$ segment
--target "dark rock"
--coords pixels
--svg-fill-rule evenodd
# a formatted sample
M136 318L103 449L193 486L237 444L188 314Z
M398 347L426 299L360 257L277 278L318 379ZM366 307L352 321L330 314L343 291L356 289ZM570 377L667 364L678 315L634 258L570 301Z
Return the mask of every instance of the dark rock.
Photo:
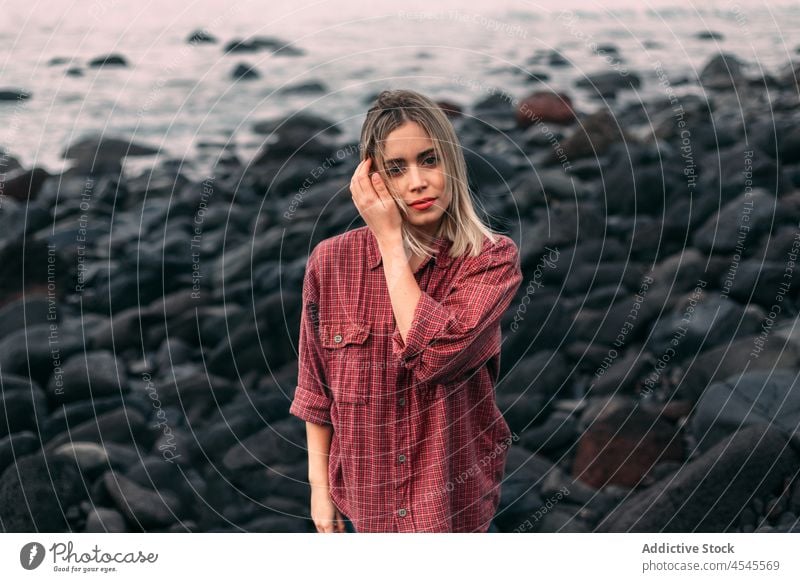
M256 79L261 76L257 69L254 68L248 64L244 63L238 63L234 69L231 74L231 78L235 80L247 80Z
M800 459L792 449L786 446L788 437L778 430L762 425L753 425L726 438L700 457L683 465L677 472L649 488L629 498L601 521L595 531L604 532L723 532L732 529L736 518L751 498L762 496L778 487L786 477L795 474L800 466Z
M595 371L594 381L590 387L589 392L600 395L629 392L633 387L648 364L648 358L635 348L631 347L620 357L617 349L609 354L609 350L603 349L604 359Z
M73 463L59 458L46 459L41 453L16 459L15 464L7 468L0 478L0 524L6 533L19 532L69 532L70 528L63 509L75 505L85 497L85 490L79 472Z
M218 42L217 38L204 29L199 29L192 32L187 38L186 42L193 44L212 44Z
M563 55L560 51L556 50L552 50L548 55L547 59L547 63L549 66L558 68L563 67L571 66L571 64Z
M114 471L108 471L104 476L104 484L118 511L124 514L130 524L143 528L162 527L167 526L179 520L182 510L180 502L174 494L168 491L155 491L142 487L129 478Z
M514 104L517 100L512 95L500 89L492 87L488 91L488 95L474 104L473 109L475 116L486 121L496 118L511 119L514 113Z
M224 50L227 53L256 52L262 50L272 51L274 54L278 54L286 56L299 56L305 53L304 51L282 40L273 37L257 36L246 39L236 39L229 42L225 45Z
M116 54L110 54L97 57L89 61L88 65L91 67L97 67L114 66L127 67L128 65L127 60L122 55Z
M250 437L234 445L223 458L223 464L226 469L231 472L267 466L280 462L301 462L303 458L303 450L296 445L304 439L298 428L298 424L292 419L286 419L275 423Z
M549 451L558 450L573 444L578 436L576 421L573 415L561 412L553 412L542 425L528 428L523 432L520 438L520 445L537 454L545 454Z
M778 296L794 297L800 287L800 271L796 269L787 274L785 262L765 262L757 258L753 258L740 263L733 279L730 283L730 297L745 303L756 303L768 311L773 310L773 306L779 301ZM728 284L723 277L723 285Z
M570 161L589 156L600 156L606 153L613 143L624 141L630 141L631 137L619 126L613 114L607 109L601 109L580 119L573 132L562 144L562 148L567 160ZM559 162L560 153L553 149L548 160L551 163Z
M732 54L726 53L720 53L712 58L704 67L700 73L699 78L700 82L704 87L712 89L730 89L740 85L746 81L743 73L744 63Z
M74 463L83 474L91 476L99 476L109 467L109 456L103 447L96 443L75 441L59 446L53 450L52 456L66 459Z
M0 102L9 101L24 101L30 99L32 95L30 92L24 90L18 89L9 88L0 89Z
M10 155L7 151L0 147L0 176L22 168L22 166L17 159Z
M762 235L771 229L776 217L777 201L774 196L763 190L758 190L741 195L728 203L715 215L710 218L706 222L694 235L694 243L697 248L709 254L714 253L731 253L739 247L738 251L741 255L752 241L758 240Z
M508 188L508 183L515 174L515 170L508 160L502 156L498 156L488 153L479 154L465 149L464 154L467 166L468 180L471 191L484 193L502 188Z
M665 460L681 460L684 454L674 427L657 416L635 405L624 405L606 412L602 412L581 436L572 469L572 475L581 481L597 489L609 484L619 484L632 487L637 485L655 463Z
M262 409L266 406L257 403L258 409L242 406L239 410L226 407L223 417L219 421L211 422L205 427L197 432L197 439L199 448L203 455L216 461L220 461L230 449L265 427L281 415ZM262 411L267 413L265 416Z
M630 89L638 89L641 85L641 79L637 74L628 72L627 75L617 71L605 71L599 73L591 74L578 79L575 83L577 87L593 91L602 96L610 96L615 94L617 90Z
M748 372L711 385L704 392L697 405L696 411L691 420L691 429L701 449L708 449L730 434L748 425L758 423L769 423L791 434L797 430L800 413L800 385L797 381L797 373L789 368L776 370Z
M32 374L31 379L41 385L45 384L52 373L55 365L59 365L68 358L82 349L80 323L69 320L58 325L58 331L54 337L52 328L53 322L43 325L36 325L15 332L8 335L0 341L0 368L4 373L24 375ZM51 351L49 342L54 339L58 344L58 350L55 354Z
M113 352L103 351L78 354L66 360L62 367L61 374L52 376L47 388L50 398L54 401L60 403L68 403L86 399L109 396L127 391L127 385L124 380L127 373L125 363L114 356Z
M35 432L29 431L23 431L0 438L0 475L8 467L12 465L20 458L35 452L40 446L40 441Z
M30 170L19 170L3 176L0 180L0 190L7 196L13 199L21 201L32 201L36 198L44 183L50 176L49 172L42 168L34 168Z
M256 133L268 136L261 150L253 163L260 164L270 160L281 162L289 157L300 157L304 156L322 160L326 156L333 154L335 149L333 138L341 134L341 129L334 123L312 114L304 113L300 113L283 118L279 118L255 123L252 130Z
M79 140L69 145L62 153L62 158L76 161L73 169L98 172L113 171L119 168L122 158L132 156L145 156L157 154L159 149L118 138L102 135Z
M23 431L32 431L37 433L46 415L46 399L41 389L37 386L31 384L29 389L3 390L0 400L0 437Z
M724 204L742 194L749 187L762 189L773 194L781 194L774 160L756 147L738 144L730 147L721 147L713 153L700 155L697 151L693 151L694 161L699 157L701 169L698 190L716 193L707 199L715 205L711 212L717 211L720 204ZM745 176L745 166L747 171Z
M298 94L302 95L320 93L326 93L328 90L324 83L317 81L309 81L287 86L281 88L279 92L282 94Z
M90 510L87 516L86 521L85 532L90 533L124 533L128 532L128 528L125 522L124 516L116 510L100 507L95 507Z
M650 351L657 356L669 353L671 358L680 359L687 355L693 355L722 344L726 344L740 337L754 333L759 327L764 314L760 309L751 307L746 308L727 298L701 291L697 293L693 291L685 296L675 307L671 314L661 317L652 329L647 346Z
M548 91L536 91L521 101L516 111L516 119L519 126L524 128L541 122L563 124L568 124L574 122L575 114L570 97L565 93L556 93Z
M705 30L699 32L695 34L695 38L702 40L723 40L725 35L715 31Z
M535 513L541 510L543 501L540 492L545 477L554 465L543 457L533 454L520 446L513 446L508 449L508 454L499 507L495 518L498 528L502 531L510 532L522 526L527 519L533 522Z
M573 507L568 509L565 505L557 505L548 510L545 504L542 509L543 516L541 517L538 531L542 533L553 533L557 532L570 533L586 533L591 531L591 528L578 517L582 509Z
M67 432L57 435L47 443L46 449L53 450L66 443L76 441L84 441L102 443L108 441L121 444L135 445L135 443L152 444L152 437L146 432L145 419L141 413L133 409L116 409L98 416L94 419L84 422Z
M0 337L4 337L16 331L30 326L43 324L47 323L48 309L49 305L46 297L33 295L13 301L0 309Z

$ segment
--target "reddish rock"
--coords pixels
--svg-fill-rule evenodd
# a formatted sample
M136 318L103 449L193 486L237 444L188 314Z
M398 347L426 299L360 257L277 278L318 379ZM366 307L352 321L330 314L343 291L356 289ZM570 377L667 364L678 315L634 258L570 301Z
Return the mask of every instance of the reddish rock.
M628 404L600 414L580 438L572 472L575 478L598 489L610 484L620 485L631 488L637 485L655 464L665 461L683 461L683 454L681 441L672 425L658 416L632 404Z
M50 175L46 170L37 167L30 170L19 170L11 173L4 177L0 190L6 195L20 201L32 200L36 198L44 182Z
M565 139L561 145L561 151L553 150L548 161L554 163L560 161L559 157L563 155L569 160L574 160L589 156L594 157L604 155L613 143L624 141L630 141L630 137L620 126L612 113L607 109L601 109L582 119L571 135Z
M574 121L575 115L570 97L564 93L555 93L548 91L536 91L522 101L517 109L516 118L518 125L524 128L539 122L544 122L562 124L569 124Z

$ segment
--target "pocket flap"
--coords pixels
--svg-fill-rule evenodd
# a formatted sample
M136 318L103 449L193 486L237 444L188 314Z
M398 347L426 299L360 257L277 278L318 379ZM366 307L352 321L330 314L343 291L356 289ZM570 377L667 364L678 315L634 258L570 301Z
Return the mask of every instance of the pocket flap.
M365 342L369 334L370 325L365 322L343 321L341 322L327 322L320 325L321 342L324 347L333 349L340 348L350 344L361 344Z

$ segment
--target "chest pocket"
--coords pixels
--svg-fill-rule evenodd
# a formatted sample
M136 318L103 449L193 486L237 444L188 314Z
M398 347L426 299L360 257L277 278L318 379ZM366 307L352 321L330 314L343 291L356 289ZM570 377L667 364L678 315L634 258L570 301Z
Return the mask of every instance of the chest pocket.
M371 359L369 348L370 324L365 321L345 320L347 321L321 321L320 326L320 339L326 355L328 381L334 399L337 403L350 404L367 404L369 395Z

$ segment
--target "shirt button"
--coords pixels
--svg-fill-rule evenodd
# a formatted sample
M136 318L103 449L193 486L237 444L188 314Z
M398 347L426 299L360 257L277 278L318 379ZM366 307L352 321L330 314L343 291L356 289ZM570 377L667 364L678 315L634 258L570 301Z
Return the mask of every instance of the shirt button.
M401 518L402 517L406 516L407 512L407 510L403 508L402 508L398 510L398 514Z
M336 334L333 339L335 343L340 343L342 340L342 335L338 334Z
M401 455L398 455L398 461L402 463L405 462L406 458L407 457L403 454L399 454Z
M400 406L404 406L406 404L406 400L405 397L399 397L398 402L398 403Z

